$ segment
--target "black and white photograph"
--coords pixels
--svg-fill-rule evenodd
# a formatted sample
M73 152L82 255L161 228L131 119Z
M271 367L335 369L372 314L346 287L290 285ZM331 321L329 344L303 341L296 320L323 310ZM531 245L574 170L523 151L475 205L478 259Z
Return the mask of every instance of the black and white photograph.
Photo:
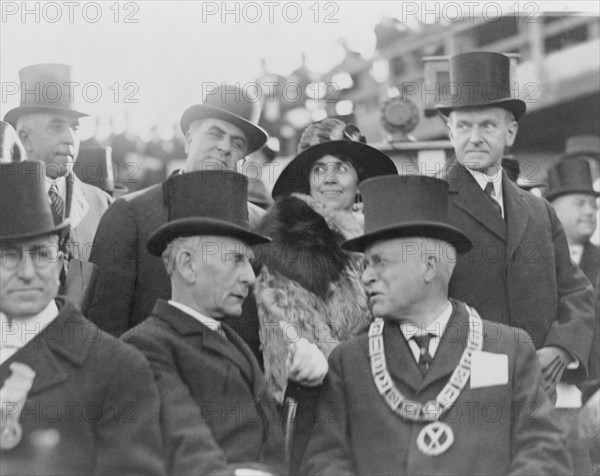
M203 1L197 0L1 1L0 11L0 475L298 476L600 475L600 2L586 1Z

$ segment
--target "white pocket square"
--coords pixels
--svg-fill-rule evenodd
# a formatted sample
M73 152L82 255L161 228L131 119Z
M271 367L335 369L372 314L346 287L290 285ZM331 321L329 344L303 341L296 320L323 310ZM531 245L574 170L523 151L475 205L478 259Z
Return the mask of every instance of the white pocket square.
M471 367L470 386L472 389L499 385L504 385L508 383L508 356L504 354L497 354L481 351L473 351L471 361Z

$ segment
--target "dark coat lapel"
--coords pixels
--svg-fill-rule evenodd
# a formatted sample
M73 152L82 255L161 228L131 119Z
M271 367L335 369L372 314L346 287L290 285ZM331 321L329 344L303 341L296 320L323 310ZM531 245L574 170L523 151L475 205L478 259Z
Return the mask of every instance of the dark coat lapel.
M416 392L422 381L422 376L412 353L399 325L395 322L386 322L384 329L384 340L385 356L388 370L394 382L402 382Z
M453 312L449 320L431 365L421 384L419 391L425 390L430 385L442 378L448 377L458 365L463 352L466 347L469 330L469 325L468 314L464 306L460 305L453 301Z
M88 355L93 338L92 333L87 338L81 327L88 323L78 315L73 305L57 297L57 304L59 308L59 315L41 332L2 364L0 371L0 378L3 384L5 380L11 373L9 367L12 362L19 362L27 365L33 369L36 373L32 388L28 395L34 395L64 382L69 379L69 372L64 368L64 364L60 362L59 357L66 359L72 365L81 366ZM74 325L79 325L81 329L75 329Z
M456 162L449 167L445 177L449 184L449 192L454 199L454 205L467 213L506 242L506 223L498 213L494 206L471 174L459 163Z
M239 368L244 378L250 383L252 379L252 368L245 356L232 349L233 344L224 340L220 334L210 329L198 321L193 317L175 307L170 305L166 301L158 299L152 314L166 322L180 335L185 342L198 349L206 349L211 352L223 357Z
M523 238L531 212L521 194L530 193L521 190L503 173L503 194L504 208L507 225L507 241L509 245L506 257L508 263Z

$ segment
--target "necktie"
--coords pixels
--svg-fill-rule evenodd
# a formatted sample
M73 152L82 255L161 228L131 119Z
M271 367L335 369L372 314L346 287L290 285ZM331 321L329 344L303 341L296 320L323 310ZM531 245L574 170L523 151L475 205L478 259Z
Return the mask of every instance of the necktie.
M420 371L423 376L426 374L433 359L429 352L429 345L432 335L433 334L427 333L427 334L419 336L416 335L411 338L420 346L420 354L419 358L418 365Z
M60 195L57 186L54 182L50 187L48 194L50 199L50 203L55 224L59 224L63 220L64 212L64 201Z
M485 187L484 191L492 203L494 207L500 215L502 218L502 210L501 206L498 202L494 197L493 194L494 190L494 186L492 182L488 182Z

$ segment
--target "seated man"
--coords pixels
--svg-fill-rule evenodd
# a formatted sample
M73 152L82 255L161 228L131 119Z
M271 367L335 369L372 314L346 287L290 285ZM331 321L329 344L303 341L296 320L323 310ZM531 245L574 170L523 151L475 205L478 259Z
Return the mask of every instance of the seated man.
M257 360L241 337L222 321L227 317L240 316L243 303L256 279L249 260L253 259L252 245L266 243L270 239L249 231L247 208L247 178L234 172L213 170L187 173L176 177L169 206L170 221L158 228L150 237L147 247L151 254L162 258L171 282L171 300L158 300L150 316L123 336L124 340L141 349L152 365L162 401L161 421L168 460L168 471L172 474L232 474L240 468L259 465L269 473L280 471L283 466L283 440L280 410L268 390ZM319 384L327 371L327 362L316 346L302 338L290 344L290 375L295 381L309 386ZM186 200L188 187L196 188L197 201ZM219 190L219 200L211 200Z
M468 252L472 245L467 236L449 223L447 213L448 184L435 178L416 176L385 176L364 181L361 190L365 205L365 234L341 245L347 250L365 252L365 266L362 277L375 318L368 332L338 346L330 355L330 367L319 401L319 417L305 456L303 474L326 475L375 474L379 475L458 474L572 474L559 427L551 416L551 403L540 385L541 369L530 337L522 330L482 320L476 310L459 301L448 299L448 285L458 253Z
M63 475L104 474L134 474L157 475L164 474L159 423L159 398L150 367L140 352L104 334L93 324L85 319L78 308L61 296L57 296L63 256L59 249L59 235L68 224L66 220L55 224L42 177L42 163L25 161L0 164L0 271L0 348L1 418L0 439L2 474L59 474Z

